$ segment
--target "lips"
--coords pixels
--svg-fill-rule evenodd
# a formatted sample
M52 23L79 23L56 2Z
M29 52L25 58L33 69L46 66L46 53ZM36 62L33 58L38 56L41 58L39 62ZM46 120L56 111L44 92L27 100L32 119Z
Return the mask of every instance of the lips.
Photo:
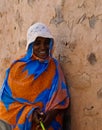
M41 56L45 55L44 56L48 54L47 51L41 51L40 50L39 55L43 55Z
M46 51L41 51L38 53L42 54L46 54Z
M47 49L45 50L36 50L32 53L36 54L34 55L42 59L44 59L48 57L49 55L49 50Z
M48 57L48 55L49 55L47 51L40 51L39 53L39 57L44 59Z

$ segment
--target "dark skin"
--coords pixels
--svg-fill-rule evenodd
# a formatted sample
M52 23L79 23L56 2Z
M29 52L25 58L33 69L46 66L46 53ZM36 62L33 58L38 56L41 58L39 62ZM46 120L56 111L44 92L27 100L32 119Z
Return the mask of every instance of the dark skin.
M38 108L35 110L34 110L32 119L33 125L31 126L35 125L33 126L36 126L36 130L42 130L41 126L40 125L40 121L42 121L44 125L45 129L47 129L51 123L54 118L56 118L57 115L63 113L67 112L68 108L64 109L56 109L50 110L45 113L44 113ZM33 130L35 130L35 127L33 128L32 126L32 129Z
M43 113L39 108L35 109L32 115L32 121L33 123L31 124L35 126L36 124L36 130L40 130L41 129L40 125L40 121L42 121L45 127L45 128L49 128L48 127L52 121L57 115L61 110L56 110L58 109L48 111L45 113L44 113ZM44 60L45 59L49 56L50 39L48 38L41 37L37 37L34 43L33 48L33 54L39 58ZM33 127L32 125L32 130L34 130Z
M33 48L33 55L34 53L36 57L37 56L39 58L44 60L45 59L49 56L49 51L50 43L50 39L48 38L41 37L37 37L34 43Z
M41 112L41 110L40 109L36 109L35 111L34 109L33 116L33 120L32 118L33 124L36 124L36 128L37 130L41 130L40 121L42 121L44 125L45 128L47 129L54 118L56 117L60 110L56 110L58 109L48 111L45 113ZM32 130L34 130L33 128Z

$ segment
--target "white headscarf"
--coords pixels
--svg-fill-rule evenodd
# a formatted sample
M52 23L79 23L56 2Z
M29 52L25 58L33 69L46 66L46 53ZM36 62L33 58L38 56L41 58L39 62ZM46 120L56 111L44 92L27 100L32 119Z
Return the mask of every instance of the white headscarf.
M27 32L27 42L26 51L28 48L29 44L30 44L35 41L35 39L39 36L47 38L52 38L53 40L53 37L50 31L46 25L42 23L36 23L31 26L29 28Z

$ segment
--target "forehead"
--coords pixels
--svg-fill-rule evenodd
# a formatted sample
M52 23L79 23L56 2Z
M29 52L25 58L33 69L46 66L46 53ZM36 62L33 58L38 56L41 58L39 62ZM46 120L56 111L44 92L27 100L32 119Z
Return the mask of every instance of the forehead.
M49 41L50 39L51 38L39 37L41 36L37 37L35 41L40 40L45 40Z

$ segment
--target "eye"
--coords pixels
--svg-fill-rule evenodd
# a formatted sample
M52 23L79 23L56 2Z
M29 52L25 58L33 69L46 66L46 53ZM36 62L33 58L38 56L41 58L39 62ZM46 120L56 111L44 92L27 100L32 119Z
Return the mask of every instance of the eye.
M45 41L45 45L49 46L50 44L50 39L46 39Z
M39 44L40 46L41 42L40 40L36 40L34 43L34 45L38 46Z

